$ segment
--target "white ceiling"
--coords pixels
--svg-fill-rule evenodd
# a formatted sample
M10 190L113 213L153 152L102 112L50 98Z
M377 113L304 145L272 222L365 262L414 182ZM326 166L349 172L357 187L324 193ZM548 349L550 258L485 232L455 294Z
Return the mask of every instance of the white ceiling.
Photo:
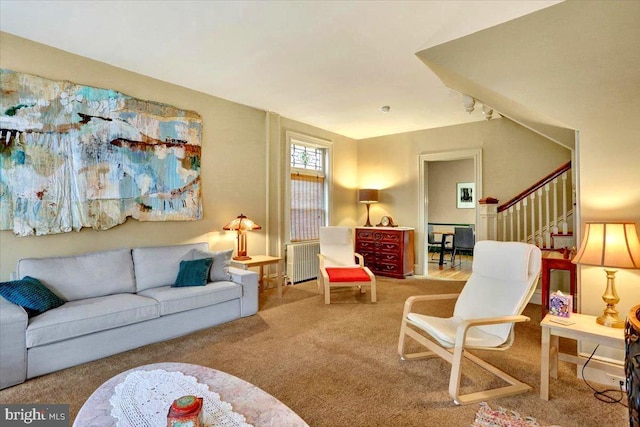
M26 1L0 0L0 30L158 79L278 114L356 139L483 120L479 107L471 115L464 111L461 95L447 88L414 54L419 51L501 23L558 3L553 1L271 1ZM389 113L379 111L384 104L392 107Z

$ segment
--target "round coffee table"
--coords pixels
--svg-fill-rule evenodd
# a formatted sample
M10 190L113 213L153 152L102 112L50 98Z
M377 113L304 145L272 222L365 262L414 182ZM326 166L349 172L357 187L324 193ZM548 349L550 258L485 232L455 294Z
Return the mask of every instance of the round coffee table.
M110 401L116 386L124 381L130 372L141 370L152 370L161 369L167 371L177 371L189 376L195 377L199 382L207 385L210 390L219 394L221 400L232 405L233 411L243 415L248 423L257 427L262 426L308 426L306 422L288 407L274 397L257 387L239 378L224 372L198 365L179 363L158 363L138 367L124 372L108 380L95 390L81 408L74 422L73 426L113 426L118 421L110 416L112 407Z

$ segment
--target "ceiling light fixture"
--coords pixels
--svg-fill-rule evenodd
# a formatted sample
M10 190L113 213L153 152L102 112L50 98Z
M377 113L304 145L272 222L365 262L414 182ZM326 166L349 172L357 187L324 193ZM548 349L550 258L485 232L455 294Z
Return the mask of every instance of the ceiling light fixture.
M466 112L470 113L474 111L475 105L476 100L472 97L468 95L464 94L466 95L463 95L463 104L465 108Z
M483 105L482 110L483 115L484 115L486 120L490 120L492 118L493 110L492 108L486 105Z

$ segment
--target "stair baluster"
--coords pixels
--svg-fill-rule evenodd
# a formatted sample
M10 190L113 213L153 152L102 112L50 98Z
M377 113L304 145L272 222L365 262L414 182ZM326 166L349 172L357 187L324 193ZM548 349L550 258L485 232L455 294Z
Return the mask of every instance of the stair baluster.
M554 178L552 182L553 182L553 195L554 193L553 202L554 209L553 207L552 233L554 234L558 234L558 220L557 222L558 216L558 188L557 190L558 179Z
M516 216L517 232L517 236L516 241L521 241L521 215L520 217L522 201L519 201L516 205Z
M562 175L563 186L562 184L563 194L563 205L562 226L562 234L567 234L568 232L567 213L567 197L566 192L567 184L566 184L568 173L566 173Z
M545 218L547 226L546 231L544 235L545 237L544 244L547 248L551 247L551 230L550 209L550 205L549 200L550 196L549 192L550 190L550 186L548 182L544 187L545 193L545 212L546 216ZM554 197L555 199L555 194Z
M569 217L573 214L573 206L568 204L574 201L568 201L567 189L570 184L571 163L568 162L550 174L497 209L498 230L502 230L499 240L521 241L535 244L542 248L554 248L554 241L567 243L567 238L561 235L570 235ZM559 184L562 188L560 191Z

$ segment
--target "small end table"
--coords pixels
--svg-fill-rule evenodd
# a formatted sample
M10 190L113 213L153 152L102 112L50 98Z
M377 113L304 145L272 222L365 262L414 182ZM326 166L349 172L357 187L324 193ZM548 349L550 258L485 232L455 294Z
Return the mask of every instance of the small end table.
M260 290L264 290L264 265L269 267L266 282L270 281L269 274L270 276L270 266L275 264L277 268L276 277L277 290L278 298L282 298L282 285L283 279L281 265L282 258L265 255L254 255L248 260L231 260L231 263L245 270L251 267L260 267L259 278L259 286Z
M557 379L558 373L558 360L569 362L581 366L587 360L577 355L571 355L559 352L559 337L572 339L577 341L584 340L616 349L624 349L625 345L623 329L609 328L596 323L596 316L572 313L568 319L572 324L566 325L554 322L557 318L551 315L546 315L540 324L542 332L541 343L541 372L540 399L549 400L549 386L550 376ZM623 367L607 362L592 359L589 363L591 367L596 367L610 374L621 376Z

